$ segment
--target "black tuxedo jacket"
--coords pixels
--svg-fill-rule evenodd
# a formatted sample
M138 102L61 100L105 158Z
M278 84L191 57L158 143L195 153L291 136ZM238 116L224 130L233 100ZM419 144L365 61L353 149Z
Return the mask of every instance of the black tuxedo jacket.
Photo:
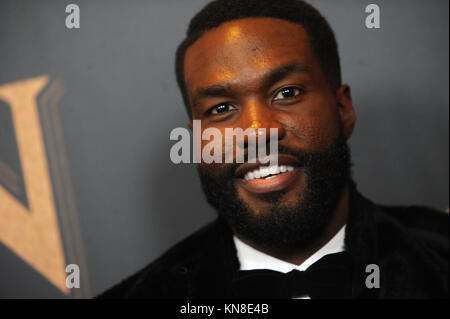
M351 195L350 208L345 237L345 249L350 255L353 267L352 280L352 298L448 298L449 272L449 218L446 213L419 206L401 207L391 207L375 205L352 188ZM231 283L239 267L231 231L222 220L217 219L179 243L159 258L137 273L102 294L97 298L231 298ZM380 288L366 288L367 264L378 264L380 271Z

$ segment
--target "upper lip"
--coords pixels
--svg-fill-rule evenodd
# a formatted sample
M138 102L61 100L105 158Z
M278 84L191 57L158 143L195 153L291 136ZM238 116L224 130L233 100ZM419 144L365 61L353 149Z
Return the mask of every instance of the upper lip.
M235 171L235 176L241 178L248 172L249 172L261 166L270 166L270 162L266 163L262 163L257 160L256 163L247 163L249 162L244 163L238 167ZM282 154L278 154L278 160L277 164L280 165L285 165L292 166L296 167L301 165L298 159L290 155Z

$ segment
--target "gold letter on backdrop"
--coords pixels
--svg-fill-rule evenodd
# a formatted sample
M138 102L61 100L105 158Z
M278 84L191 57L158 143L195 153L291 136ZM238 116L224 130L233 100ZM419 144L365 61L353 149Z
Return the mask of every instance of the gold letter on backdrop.
M7 103L11 109L13 121L25 186L29 205L29 209L20 202L0 185L0 241L32 266L58 288L65 293L69 292L66 286L65 260L61 236L58 224L57 212L55 207L52 186L37 105L37 96L49 81L49 76L41 76L0 86L0 99Z

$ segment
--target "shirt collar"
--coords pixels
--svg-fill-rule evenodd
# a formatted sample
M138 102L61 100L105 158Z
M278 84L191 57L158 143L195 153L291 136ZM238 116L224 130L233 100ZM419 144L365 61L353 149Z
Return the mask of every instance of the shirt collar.
M237 255L240 265L240 270L268 269L285 273L295 270L303 271L321 258L326 255L344 251L344 242L346 225L344 225L329 241L301 264L297 265L284 261L255 249L243 242L234 235L233 238L236 249Z

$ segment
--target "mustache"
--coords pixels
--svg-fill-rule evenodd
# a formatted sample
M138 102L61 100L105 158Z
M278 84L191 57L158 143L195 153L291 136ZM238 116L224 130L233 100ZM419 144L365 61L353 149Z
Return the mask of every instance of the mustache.
M206 166L214 166L214 174L215 178L222 179L231 179L235 177L235 170L243 163L226 163L216 164L218 163L210 164L206 164ZM279 144L277 155L289 155L295 157L298 161L300 167L306 166L309 158L313 157L313 154L304 150L299 150L284 146ZM204 168L199 165L198 168L199 172L203 175L208 175L212 174L211 170ZM249 160L247 151L244 157L246 163Z
M298 149L283 145L278 143L277 155L289 155L296 158L298 161L298 166L305 169L307 173L314 170L318 178L327 172L322 172L325 168L328 170L338 169L336 162L349 162L349 167L351 167L351 162L349 148L344 132L341 128L334 140L328 147L320 151L310 151L303 149ZM202 180L212 179L217 181L221 181L221 184L233 181L236 169L243 163L223 163L219 164L215 163L197 166L198 171ZM245 152L244 160L248 161L248 151ZM345 172L340 172L341 174L345 174ZM322 168L319 170L316 168Z

